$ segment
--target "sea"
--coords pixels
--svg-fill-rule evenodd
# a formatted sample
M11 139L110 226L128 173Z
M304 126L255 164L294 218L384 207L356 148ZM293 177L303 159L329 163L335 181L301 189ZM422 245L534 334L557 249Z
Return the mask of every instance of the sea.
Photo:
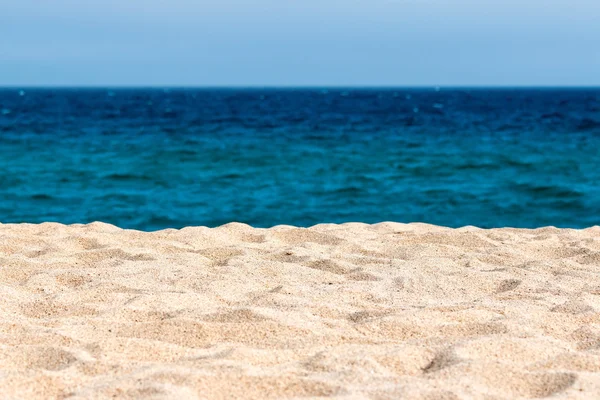
M306 227L321 223L421 222L451 227L467 226L533 228L547 226L582 228L600 224L600 88L262 88L0 88L0 223L37 223L52 221L66 224L102 221L124 228L151 231L189 226L216 226L237 221L257 227L269 227L282 224Z

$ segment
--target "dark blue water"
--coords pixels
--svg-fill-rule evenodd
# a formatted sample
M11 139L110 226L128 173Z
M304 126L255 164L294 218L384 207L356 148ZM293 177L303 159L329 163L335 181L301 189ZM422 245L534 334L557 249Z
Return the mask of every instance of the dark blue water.
M600 89L526 90L441 89L231 90L53 89L1 89L0 94L0 222L40 222L85 223L98 220L129 228L148 230L195 225L215 226L236 220L260 227L284 224L307 226L323 222L419 221L448 226L517 227L559 226L580 228L600 224Z

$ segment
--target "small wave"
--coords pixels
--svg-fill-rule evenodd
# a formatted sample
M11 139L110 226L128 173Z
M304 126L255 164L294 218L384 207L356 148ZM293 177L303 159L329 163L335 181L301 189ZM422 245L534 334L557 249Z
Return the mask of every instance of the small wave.
M563 114L559 112L553 112L551 113L546 113L541 115L541 119L562 119L565 117L564 114Z
M179 151L178 149L176 153L179 155L197 155L198 153L198 152L194 150L184 149L180 149Z
M578 199L555 199L547 203L547 205L556 209L563 210L567 209L580 210L585 207L585 203Z
M461 164L451 165L449 169L463 170L461 171L476 170L487 170L496 169L500 166L492 162L466 162Z
M176 219L167 216L155 215L145 219L144 218L143 225L147 227L149 231L153 231L160 230L168 228L173 228L178 229L182 227L186 226L187 223L185 223Z
M576 190L571 189L559 186L539 184L526 183L514 184L515 189L521 192L535 196L540 196L558 198L576 198L584 196L582 193Z
M359 187L353 186L348 187L338 188L332 191L332 193L339 194L360 194L364 192L364 190Z
M328 139L325 135L311 134L305 136L305 139L309 141L324 141Z
M146 175L141 175L117 173L113 173L103 177L103 179L113 180L118 181L154 181L154 178L151 177Z
M234 173L228 173L230 174L225 174L218 177L218 179L238 179L243 178L243 176L242 174Z
M523 125L516 124L512 123L506 123L498 126L497 130L501 132L510 131L514 131L523 129Z
M34 194L30 196L31 199L38 200L51 200L55 198L47 194L41 193L39 194Z
M110 201L115 202L115 201L128 202L135 202L144 203L146 199L143 194L132 194L118 193L112 192L110 193L98 194L95 196L95 200L106 202L106 201Z
M497 162L498 166L502 168L507 167L518 167L529 168L533 167L533 163L528 162L513 158L510 156L506 154L502 154L497 158Z
M576 129L579 131L588 131L596 129L600 129L600 121L597 121L593 119L587 118L585 118L578 123Z

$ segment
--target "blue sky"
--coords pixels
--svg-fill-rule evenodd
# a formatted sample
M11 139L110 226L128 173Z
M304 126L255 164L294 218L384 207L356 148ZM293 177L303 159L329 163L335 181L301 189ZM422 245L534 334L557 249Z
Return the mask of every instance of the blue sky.
M252 0L144 0L0 0L0 85L47 85L88 86L92 85L221 86L297 86L370 85L374 86L453 85L569 85L573 86L600 85L600 0Z

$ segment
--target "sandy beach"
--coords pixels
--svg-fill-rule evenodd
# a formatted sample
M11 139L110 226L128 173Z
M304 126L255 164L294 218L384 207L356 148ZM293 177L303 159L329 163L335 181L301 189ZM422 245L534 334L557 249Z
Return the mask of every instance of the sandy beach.
M54 223L0 225L0 398L20 399L83 398L260 399L264 398L429 399L600 398L600 227L578 230L547 228L533 230L460 228L452 229L422 224L323 224L307 229L282 226L259 230L236 222L216 228L195 227L146 233L99 223L66 226Z

